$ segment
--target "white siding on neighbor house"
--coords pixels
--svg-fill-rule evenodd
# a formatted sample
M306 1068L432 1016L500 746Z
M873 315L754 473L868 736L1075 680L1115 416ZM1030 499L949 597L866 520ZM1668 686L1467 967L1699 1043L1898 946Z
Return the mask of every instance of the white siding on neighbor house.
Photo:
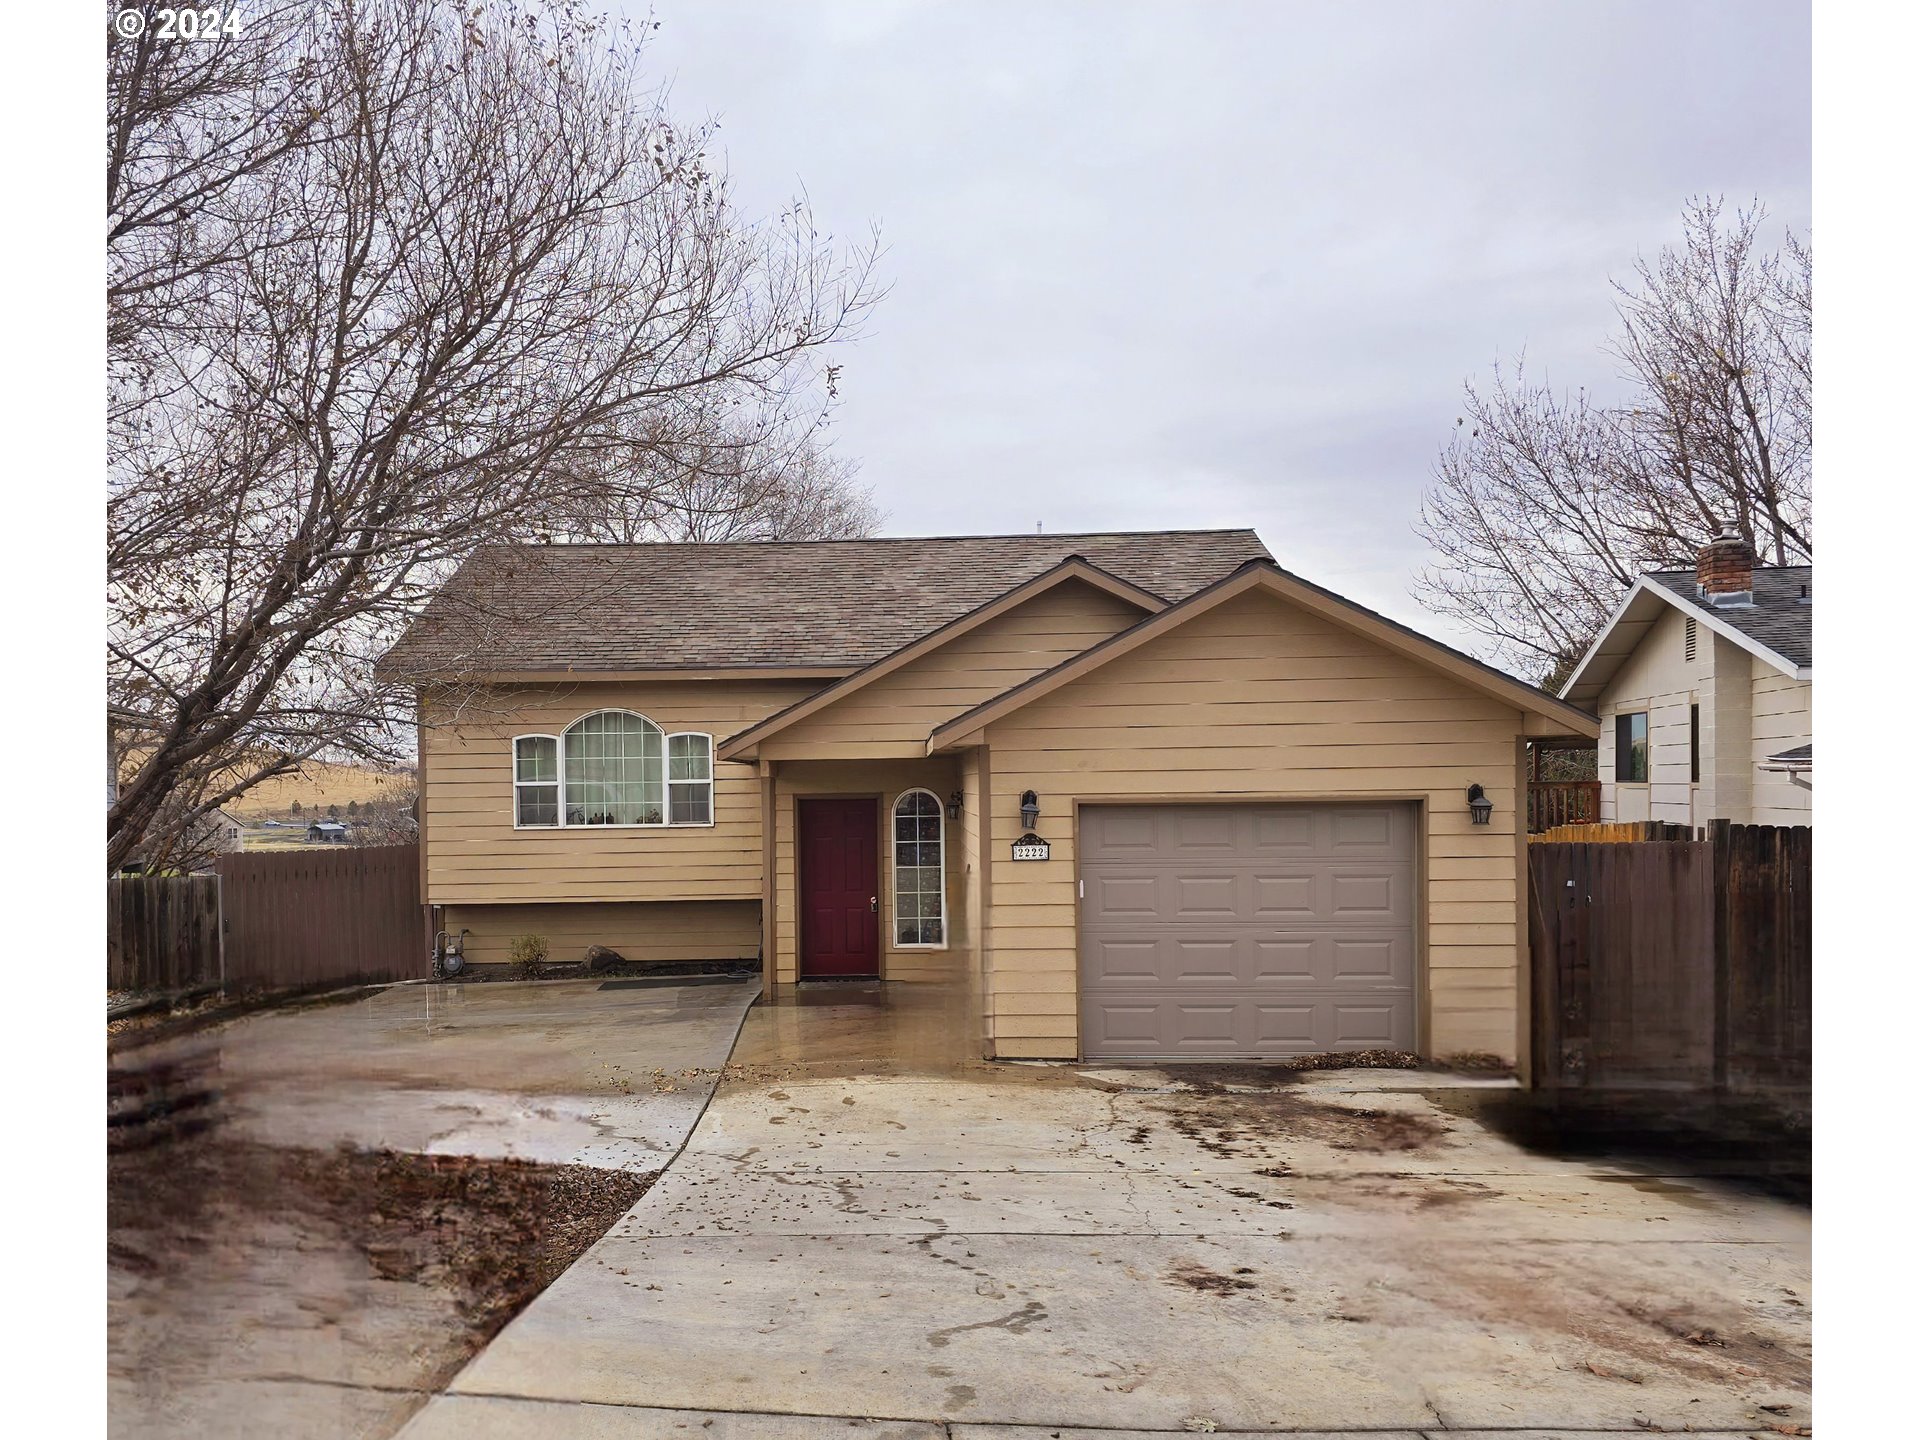
M1789 775L1762 770L1769 756L1811 742L1811 680L1793 680L1772 667L1756 661L1752 684L1752 824L1803 825L1811 824L1812 790L1793 783Z
M1602 821L1665 821L1701 826L1717 818L1743 824L1811 824L1811 791L1760 768L1770 755L1811 741L1811 680L1795 680L1697 620L1695 660L1685 660L1685 614L1669 607L1602 693L1598 709L1603 724L1598 753ZM1645 710L1649 717L1649 782L1641 786L1614 781L1615 721L1619 714ZM1689 785L1689 705L1700 705L1700 782Z
M1750 755L1751 737L1752 681L1756 672L1764 667L1740 643L1715 634L1711 646L1712 665L1703 712L1703 783L1710 788L1701 797L1698 823L1705 824L1717 818L1746 824L1750 821L1753 774Z
M1685 652L1685 616L1668 607L1624 663L1601 696L1599 711L1602 723L1598 754L1602 821L1666 821L1683 824L1700 823L1691 775L1690 706L1700 702L1711 667L1713 633L1705 626L1697 627L1695 660L1688 661ZM1621 783L1614 780L1616 716L1641 711L1648 714L1649 763L1646 784ZM1703 703L1702 761L1703 779L1708 760L1705 707Z

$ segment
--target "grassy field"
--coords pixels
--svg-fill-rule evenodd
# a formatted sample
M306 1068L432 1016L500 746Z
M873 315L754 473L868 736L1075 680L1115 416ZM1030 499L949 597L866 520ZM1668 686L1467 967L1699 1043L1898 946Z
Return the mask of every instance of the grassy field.
M345 819L350 802L362 807L382 801L391 802L412 790L416 781L411 771L382 771L370 767L309 761L302 772L265 781L225 808L233 817L252 824L266 817L285 818L298 801L303 819L324 818L330 806L337 806Z

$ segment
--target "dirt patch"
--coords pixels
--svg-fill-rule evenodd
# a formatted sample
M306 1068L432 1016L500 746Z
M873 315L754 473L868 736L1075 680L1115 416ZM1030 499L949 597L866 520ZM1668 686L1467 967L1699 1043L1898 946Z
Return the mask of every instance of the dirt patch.
M1803 1391L1811 1385L1811 1367L1803 1342L1778 1321L1735 1301L1702 1299L1699 1309L1719 1312L1710 1316L1623 1298L1621 1270L1570 1256L1533 1256L1520 1249L1505 1252L1437 1246L1424 1249L1401 1293L1420 1297L1425 1303L1472 1316L1477 1325L1564 1336L1584 1368L1599 1376L1640 1385L1655 1370L1741 1391L1768 1385Z
M1228 1296L1257 1288L1256 1282L1248 1277L1255 1273L1251 1269L1240 1268L1230 1275L1220 1273L1196 1262L1182 1262L1173 1266L1163 1278L1170 1284L1207 1294Z
M1279 1090L1250 1094L1223 1090L1155 1101L1152 1107L1167 1115L1169 1127L1217 1158L1236 1159L1263 1154L1271 1142L1312 1140L1338 1149L1371 1153L1396 1153L1423 1150L1450 1132L1440 1119L1418 1113L1338 1105Z
M1164 1064L1153 1067L1173 1080L1192 1086L1202 1093L1217 1093L1226 1087L1261 1087L1289 1085L1299 1074L1340 1069L1405 1069L1432 1073L1445 1071L1447 1067L1409 1052L1386 1050L1366 1050L1306 1055L1252 1063L1226 1063Z
M1438 1059L1398 1050L1358 1050L1285 1057L1269 1061L1236 1063L1157 1064L1151 1068L1202 1093L1215 1093L1226 1087L1260 1089L1289 1085L1302 1074L1353 1069L1376 1070L1402 1070L1432 1074L1467 1074L1488 1078L1513 1075L1513 1067L1497 1056L1482 1052L1464 1052Z
M218 1133L109 1156L108 1170L109 1374L116 1383L116 1429L131 1433L222 1434L235 1375L233 1356L247 1355L267 1374L426 1396L444 1385L462 1364L611 1226L648 1189L652 1176L568 1166L373 1151L284 1149L225 1138ZM252 1414L254 1434L299 1428L290 1416Z

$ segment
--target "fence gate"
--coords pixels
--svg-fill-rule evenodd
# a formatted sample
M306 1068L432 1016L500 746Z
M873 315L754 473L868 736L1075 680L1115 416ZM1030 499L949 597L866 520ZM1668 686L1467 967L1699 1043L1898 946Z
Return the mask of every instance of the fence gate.
M224 886L228 984L241 986L298 987L337 981L379 982L421 977L428 972L429 939L420 888L417 844L374 847L316 847L312 850L226 855L215 861Z
M1712 1084L1714 1063L1712 850L1705 841L1631 844L1549 844L1529 847L1533 924L1535 1073L1543 1086L1606 1088L1689 1088Z
M1534 1083L1542 1089L1692 1090L1737 1093L1804 1090L1811 1078L1811 830L1804 827L1731 826L1719 821L1706 839L1603 843L1533 843L1528 850Z
M222 982L221 881L216 874L177 876L127 876L108 879L107 920L108 989L116 990L186 990Z

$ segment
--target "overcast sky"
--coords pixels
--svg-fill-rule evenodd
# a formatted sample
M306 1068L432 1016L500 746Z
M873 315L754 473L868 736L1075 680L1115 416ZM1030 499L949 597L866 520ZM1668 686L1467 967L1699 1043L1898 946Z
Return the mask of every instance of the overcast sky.
M682 119L714 118L739 200L764 213L803 184L822 226L855 237L879 225L890 294L845 362L835 447L858 460L895 534L1254 525L1282 565L1459 645L1474 641L1419 610L1408 583L1429 555L1410 527L1465 379L1523 351L1557 383L1608 384L1609 280L1675 237L1681 201L1695 191L1765 199L1780 220L1803 227L1810 207L1809 18L1804 4L1506 0L1435 3L878 3L874 0L656 0L652 58Z

